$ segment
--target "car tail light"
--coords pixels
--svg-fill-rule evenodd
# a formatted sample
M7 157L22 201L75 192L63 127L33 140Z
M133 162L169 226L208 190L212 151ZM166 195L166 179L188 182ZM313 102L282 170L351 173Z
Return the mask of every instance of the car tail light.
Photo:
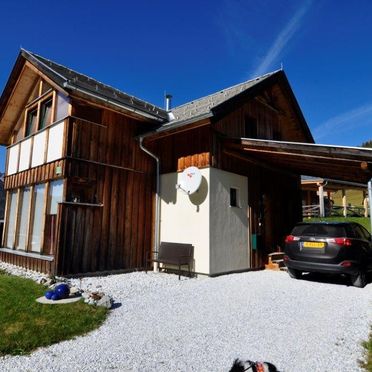
M289 236L286 236L285 241L285 243L289 243L295 241L299 241L300 239L299 237L291 235L287 235Z
M352 262L348 261L343 261L341 264L342 267L351 267L352 266Z
M352 244L352 240L347 238L334 238L333 241L338 245L347 246L351 246Z

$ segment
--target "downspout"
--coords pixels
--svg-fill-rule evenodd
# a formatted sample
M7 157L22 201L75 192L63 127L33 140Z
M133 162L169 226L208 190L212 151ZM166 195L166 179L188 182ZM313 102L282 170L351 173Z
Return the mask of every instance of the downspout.
M372 177L368 183L368 193L369 209L370 219L371 235L372 233Z
M158 254L160 225L160 162L158 157L157 157L147 149L143 145L143 137L139 137L139 144L141 149L150 156L155 159L156 163L156 188L155 211L155 230L154 247L153 258L156 259ZM153 265L154 272L158 272L158 263L154 261L154 267Z

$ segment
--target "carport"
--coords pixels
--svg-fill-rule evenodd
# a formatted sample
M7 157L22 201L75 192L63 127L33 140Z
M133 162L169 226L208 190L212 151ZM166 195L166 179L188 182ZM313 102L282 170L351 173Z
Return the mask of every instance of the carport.
M290 142L254 139L242 138L226 138L224 141L224 152L230 156L238 158L247 162L257 164L262 167L290 174L329 178L368 185L369 205L371 225L372 230L372 149L355 147L349 147Z

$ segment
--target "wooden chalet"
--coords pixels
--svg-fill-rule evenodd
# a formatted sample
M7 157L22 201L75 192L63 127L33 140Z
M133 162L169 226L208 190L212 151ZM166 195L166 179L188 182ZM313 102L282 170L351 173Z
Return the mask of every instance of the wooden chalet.
M27 51L21 50L0 101L0 143L7 146L7 160L5 186L7 192L5 225L0 260L35 270L55 274L82 273L144 267L151 244L152 228L152 199L154 180L154 165L152 159L140 149L135 136L143 131L148 131L166 120L167 116L165 111Z
M302 219L300 175L305 174L365 183L372 177L372 150L352 149L316 145L283 70L277 71L226 89L167 111L117 90L28 51L21 50L0 101L0 143L7 146L5 226L0 251L0 260L39 271L55 274L72 274L144 268L153 245L157 246L158 240L193 244L194 248L194 272L211 275L263 267L269 253L276 250L295 222ZM175 189L181 172L189 166L198 166L203 177L200 189L194 195L186 195ZM160 199L159 215L155 206L155 193ZM154 158L158 159L159 176Z

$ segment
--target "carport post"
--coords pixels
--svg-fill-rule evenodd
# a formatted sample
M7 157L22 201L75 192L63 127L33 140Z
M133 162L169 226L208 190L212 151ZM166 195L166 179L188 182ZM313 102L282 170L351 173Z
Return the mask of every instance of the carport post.
M371 235L372 233L372 177L368 183L368 189L369 207L370 221L371 231Z
M322 183L318 183L319 202L320 217L325 217L324 199L324 185Z

